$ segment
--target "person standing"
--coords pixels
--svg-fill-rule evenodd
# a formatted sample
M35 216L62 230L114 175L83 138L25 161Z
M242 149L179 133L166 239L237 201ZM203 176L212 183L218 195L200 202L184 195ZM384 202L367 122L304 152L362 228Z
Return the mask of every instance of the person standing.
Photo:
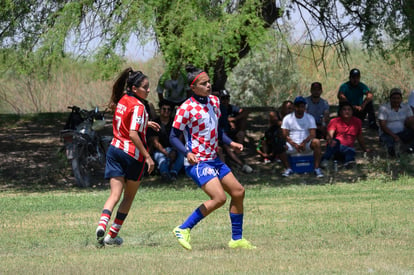
M188 250L192 249L190 242L190 231L203 219L226 203L226 192L231 196L229 213L231 222L232 236L228 244L229 248L255 249L253 245L243 237L243 226L244 210L243 203L245 195L245 189L235 177L229 167L218 158L217 151L219 139L234 149L239 151L243 150L243 145L233 141L218 127L220 114L220 108L219 99L211 94L211 86L210 79L207 73L189 64L186 68L188 75L188 82L192 91L192 96L188 99L178 108L173 124L173 129L170 136L170 142L185 155L185 171L193 180L210 198L195 209L193 213L180 225L173 229L173 233L182 247ZM185 138L185 145L181 142L179 137L183 133Z
M329 121L329 105L327 101L321 97L322 92L323 92L322 88L322 84L319 82L313 82L310 89L311 95L305 98L306 102L307 102L306 107L306 111L314 117L317 126L316 133L316 138L321 139L326 139L326 126Z
M156 89L158 96L159 102L163 101L168 103L174 109L179 106L188 98L189 94L188 87L186 84L185 76L181 72L179 68L171 73L166 72L162 74L160 78Z
M113 87L110 105L114 111L113 124L113 138L107 153L105 172L105 178L110 180L110 194L104 205L96 231L96 236L99 243L106 245L122 245L123 239L118 234L127 216L134 199L146 166L149 174L154 170L154 161L151 159L146 142L146 133L148 125L158 132L160 126L154 122L148 122L148 112L145 107L144 102L150 92L148 77L140 71L135 71L128 67L120 74ZM104 237L114 208L123 194L123 198L118 208L115 219L112 224L107 235Z
M349 81L342 84L339 89L337 96L340 104L344 102L349 102L353 107L353 115L358 117L362 122L368 114L369 129L370 128L378 131L378 126L376 122L375 113L373 102L373 94L365 84L360 81L361 74L359 69L354 68L350 72Z

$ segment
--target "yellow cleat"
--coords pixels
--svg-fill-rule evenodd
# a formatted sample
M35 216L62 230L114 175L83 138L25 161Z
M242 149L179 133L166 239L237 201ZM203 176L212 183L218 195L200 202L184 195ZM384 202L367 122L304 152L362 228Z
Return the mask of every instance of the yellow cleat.
M174 236L175 236L182 247L188 250L192 250L192 248L190 244L191 237L190 236L190 230L189 228L185 229L182 229L177 226L173 231Z
M228 245L229 247L234 249L238 248L247 249L256 249L256 246L252 245L250 242L243 238L242 239L234 240L233 239L229 241Z

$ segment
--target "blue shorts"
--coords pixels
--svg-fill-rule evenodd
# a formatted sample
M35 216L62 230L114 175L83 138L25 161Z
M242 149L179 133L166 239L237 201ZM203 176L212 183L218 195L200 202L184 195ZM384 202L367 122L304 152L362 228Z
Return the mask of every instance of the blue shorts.
M199 187L201 187L212 179L216 177L220 180L229 173L231 172L230 168L218 158L210 161L200 162L197 164L185 167L185 170L188 176L190 176Z
M108 179L116 177L123 177L127 180L139 181L142 177L145 166L145 162L140 162L135 159L120 149L110 145L106 156L105 179Z

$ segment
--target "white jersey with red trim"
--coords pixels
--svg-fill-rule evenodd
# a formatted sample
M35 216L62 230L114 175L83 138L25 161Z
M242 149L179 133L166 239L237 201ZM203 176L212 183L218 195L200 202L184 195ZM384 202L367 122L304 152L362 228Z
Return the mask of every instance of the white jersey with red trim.
M137 131L140 138L144 145L148 149L146 138L147 127L149 116L144 105L140 100L133 96L125 94L118 103L113 119L113 137L111 145L115 146L139 161L143 161L145 159L131 140L129 134L130 130Z
M210 95L207 99L207 103L203 104L199 102L193 97L191 97L184 102L178 109L172 126L184 132L186 150L190 151L198 157L200 161L206 161L215 159L217 157L218 137L218 120L221 115L219 105L219 101L216 96ZM188 166L189 164L187 159L185 159L185 165Z

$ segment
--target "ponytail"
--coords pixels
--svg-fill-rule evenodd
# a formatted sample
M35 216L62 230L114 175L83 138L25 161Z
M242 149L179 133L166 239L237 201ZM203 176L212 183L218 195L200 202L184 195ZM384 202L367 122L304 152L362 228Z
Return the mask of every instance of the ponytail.
M132 91L132 86L139 87L143 80L148 77L140 71L134 71L130 66L123 71L119 75L114 84L112 88L112 93L111 98L109 104L109 108L114 111L116 109L116 105L125 93L127 91Z

